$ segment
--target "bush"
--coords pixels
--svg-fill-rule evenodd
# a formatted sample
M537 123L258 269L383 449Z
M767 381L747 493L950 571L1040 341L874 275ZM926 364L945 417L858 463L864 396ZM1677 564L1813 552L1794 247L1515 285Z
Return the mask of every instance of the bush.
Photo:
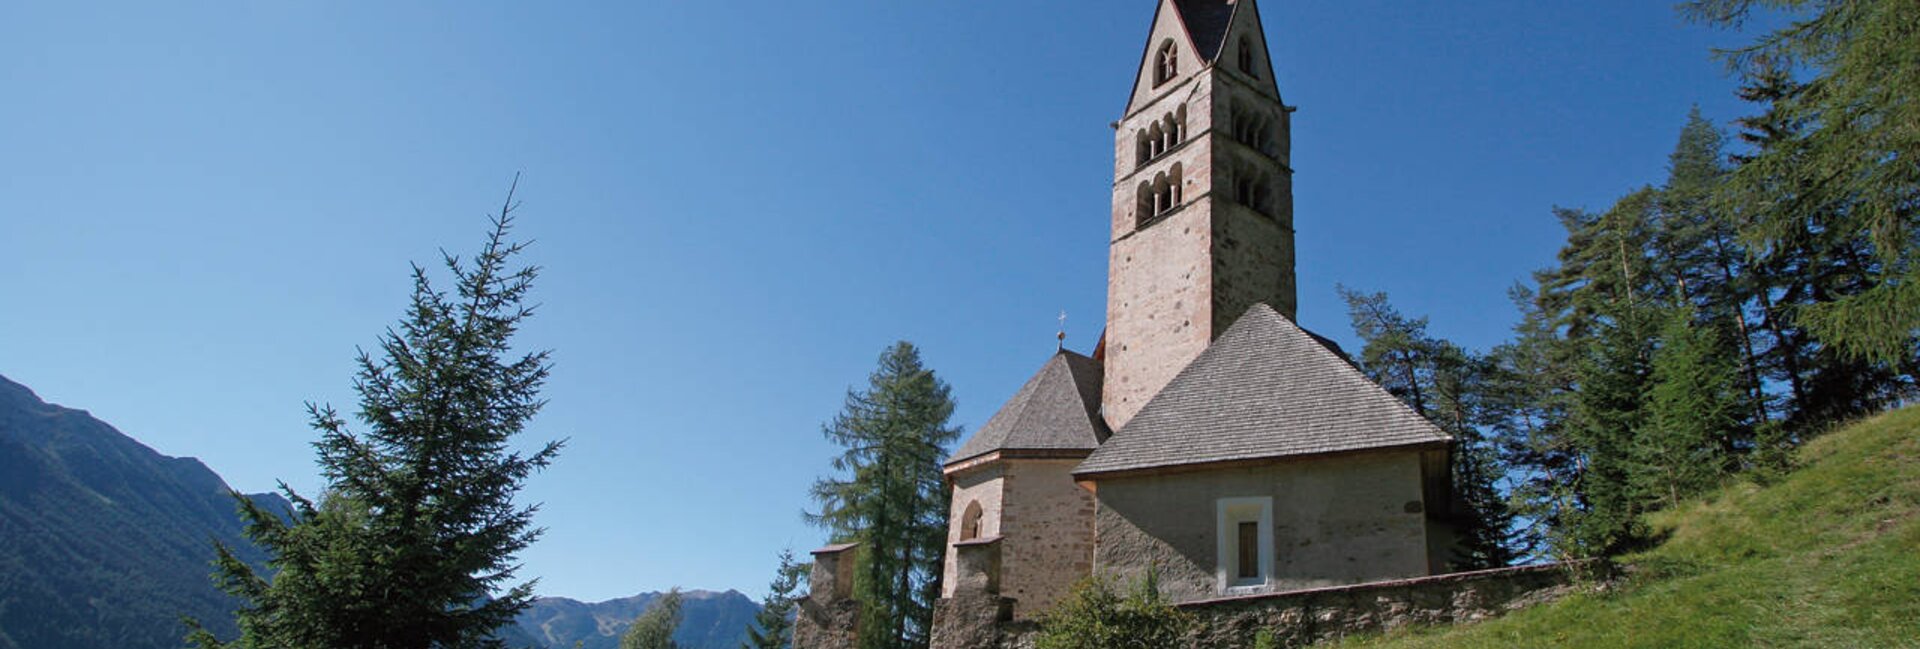
M1180 639L1197 623L1193 615L1173 607L1159 592L1155 573L1150 571L1123 597L1110 577L1096 576L1080 582L1069 595L1042 618L1040 633L1036 640L1036 649L1163 649L1180 645Z

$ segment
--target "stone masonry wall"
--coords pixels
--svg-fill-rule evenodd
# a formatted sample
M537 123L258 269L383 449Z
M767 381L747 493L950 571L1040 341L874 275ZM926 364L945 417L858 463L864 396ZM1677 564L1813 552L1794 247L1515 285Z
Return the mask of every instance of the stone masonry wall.
M1090 575L1093 551L1093 495L1075 483L1070 473L1080 460L1049 460L1028 459L1007 461L1002 519L998 532L1002 538L1000 593L1015 600L1013 616L1018 619L1028 619L1048 609L1077 582Z
M943 560L942 597L952 596L957 579L954 544L962 540L960 524L968 505L978 503L982 508L980 537L1001 536L1005 480L1004 476L1005 462L995 462L954 474L952 480L947 547Z

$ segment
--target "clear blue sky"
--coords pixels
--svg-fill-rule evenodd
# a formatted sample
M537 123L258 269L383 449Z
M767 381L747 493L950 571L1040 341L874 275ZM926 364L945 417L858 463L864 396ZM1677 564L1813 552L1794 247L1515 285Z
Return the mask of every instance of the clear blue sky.
M1068 312L1069 346L1088 351L1102 319L1113 132L1142 48L1152 2L720 2L514 3L182 2L11 2L0 12L0 372L56 402L88 410L164 453L199 457L243 491L269 490L279 478L310 494L319 487L302 401L352 406L350 359L402 313L409 263L474 250L513 173L521 171L522 234L537 240L527 259L546 267L535 296L545 306L519 341L555 350L549 404L528 439L571 438L557 464L526 487L549 533L522 557L541 593L596 600L677 585L762 593L780 547L810 550L822 537L799 520L806 488L834 451L817 432L890 341L912 339L953 386L971 431L1051 353L1058 311ZM1602 208L1637 185L1656 183L1691 104L1721 123L1746 112L1709 49L1739 38L1681 22L1670 1L1465 3L1266 0L1262 7L1284 97L1293 105L1302 324L1351 343L1335 283L1388 292L1405 311L1432 316L1434 331L1476 348L1500 342L1515 319L1504 290L1550 260L1562 236L1551 206Z

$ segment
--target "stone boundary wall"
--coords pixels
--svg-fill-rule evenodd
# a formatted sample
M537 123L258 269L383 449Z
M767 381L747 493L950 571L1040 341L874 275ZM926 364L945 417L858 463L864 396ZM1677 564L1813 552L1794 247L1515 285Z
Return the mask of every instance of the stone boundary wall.
M1601 563L1587 561L1523 566L1251 596L1222 598L1178 605L1201 619L1197 630L1188 636L1190 647L1213 649L1250 649L1261 630L1270 631L1281 647L1299 647L1361 633L1375 633L1407 626L1477 621L1564 596L1578 587L1576 575L1605 572Z
M1302 647L1355 634L1381 632L1407 626L1473 622L1556 599L1592 583L1602 584L1613 575L1607 563L1590 561L1542 564L1191 602L1176 605L1199 619L1183 646L1194 649L1251 649L1262 630L1272 634L1279 647ZM1038 629L1034 622L1012 620L1012 599L1001 596L991 575L998 562L999 538L988 538L959 546L961 572L977 578L958 585L955 595L935 602L931 649L1031 649ZM801 600L794 642L795 649L853 649L857 644L858 604L849 597L855 546L835 546L816 551L810 594Z

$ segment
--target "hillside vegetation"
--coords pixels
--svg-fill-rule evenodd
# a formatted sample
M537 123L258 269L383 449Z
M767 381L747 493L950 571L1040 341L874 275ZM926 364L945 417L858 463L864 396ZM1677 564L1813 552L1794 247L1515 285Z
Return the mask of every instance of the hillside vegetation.
M1798 468L1768 486L1743 481L1655 516L1649 521L1664 539L1655 549L1622 557L1630 576L1612 592L1584 594L1479 624L1396 631L1383 637L1349 639L1342 647L1436 648L1534 646L1597 647L1920 647L1920 407L1910 407L1840 428L1804 446L1798 457Z

